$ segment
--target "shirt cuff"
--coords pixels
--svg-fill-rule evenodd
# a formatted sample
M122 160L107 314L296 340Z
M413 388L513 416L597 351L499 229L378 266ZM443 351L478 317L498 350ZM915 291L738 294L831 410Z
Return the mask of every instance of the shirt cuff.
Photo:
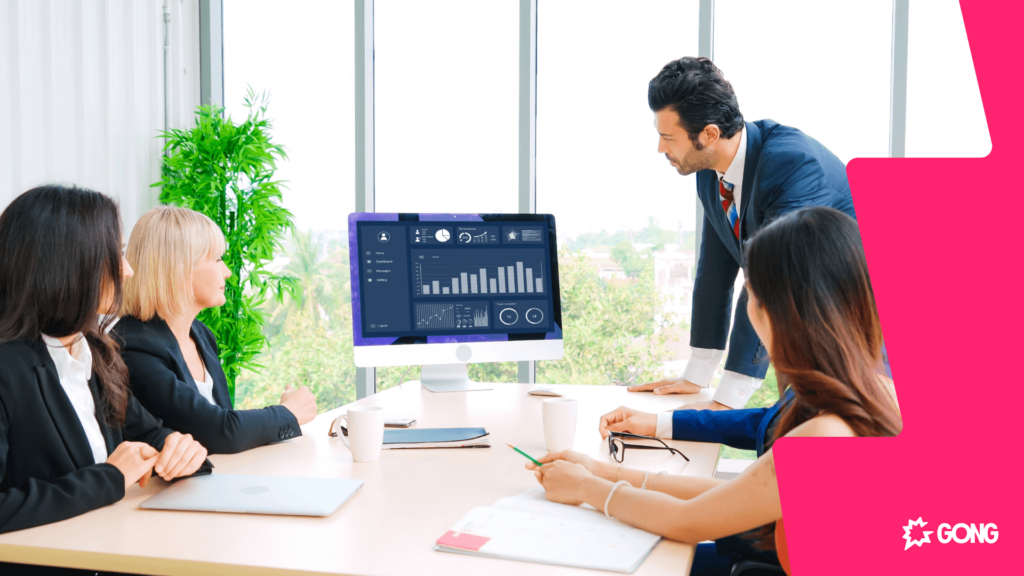
M682 377L686 380L704 388L708 387L713 376L724 354L724 350L716 350L691 347L691 356Z
M657 415L656 437L671 439L673 430L673 412L659 412Z
M730 371L725 371L713 396L713 400L734 409L743 408L754 392L760 388L764 380Z

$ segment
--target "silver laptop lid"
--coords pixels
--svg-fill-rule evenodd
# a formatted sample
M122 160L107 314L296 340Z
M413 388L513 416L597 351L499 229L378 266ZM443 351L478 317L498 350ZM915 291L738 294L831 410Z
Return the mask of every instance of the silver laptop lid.
M363 480L213 474L180 480L142 503L141 508L149 509L314 516L329 516L354 495L363 485Z

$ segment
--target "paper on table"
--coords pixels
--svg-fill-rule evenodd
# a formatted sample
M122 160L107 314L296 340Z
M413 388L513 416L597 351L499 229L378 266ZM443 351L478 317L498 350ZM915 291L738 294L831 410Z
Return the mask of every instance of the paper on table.
M489 507L476 507L450 530L490 538L477 550L478 554L507 559L621 572L633 572L659 541L660 537L620 523L614 524L572 520L550 516Z
M609 519L592 507L587 504L580 506L572 506L549 501L545 495L545 490L541 487L536 487L527 490L518 495L499 499L491 507L514 510L522 512L541 514L547 516L594 523L605 523L620 526L624 525L613 519Z
M542 488L532 488L516 496L500 499L491 507L476 507L459 521L448 534L463 534L486 538L486 542L470 553L464 546L454 548L443 538L437 541L440 550L532 562L632 573L660 540L658 536L609 519L591 507L570 506L547 501Z

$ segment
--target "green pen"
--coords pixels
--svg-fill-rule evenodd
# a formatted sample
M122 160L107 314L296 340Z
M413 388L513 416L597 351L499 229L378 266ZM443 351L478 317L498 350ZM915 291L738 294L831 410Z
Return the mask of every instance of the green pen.
M532 462L539 467L544 465L526 453L509 443L508 446L520 454L527 458Z

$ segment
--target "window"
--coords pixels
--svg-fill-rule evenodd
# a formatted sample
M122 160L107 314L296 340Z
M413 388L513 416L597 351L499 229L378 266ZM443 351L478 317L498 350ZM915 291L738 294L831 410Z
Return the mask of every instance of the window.
M375 45L375 199L377 212L482 213L518 212L518 140L519 0L434 0L377 0L374 5Z
M888 157L892 19L892 0L872 0L857 2L821 2L817 0L779 0L768 3L751 0L730 0L715 3L714 60L735 88L744 117L749 121L768 118L799 129L819 141L846 163L855 157Z
M570 0L540 3L538 11L537 147L537 210L556 215L560 247L559 265L566 356L561 360L538 362L538 382L602 385L640 383L682 372L689 354L688 324L693 281L696 201L694 176L681 177L657 151L658 137L647 101L647 84L667 62L698 51L698 1L662 0L626 4L606 1Z
M956 0L940 0L926 2L914 1L910 5L908 58L908 89L906 157L984 157L991 151L991 142L960 6Z
M519 211L518 155L519 145L519 0L441 0L426 2L415 0L376 0L374 5L375 83L375 203L377 212L434 213L515 213ZM470 365L470 377L478 381L517 382L519 366L514 362ZM378 368L376 390L382 390L419 376L420 366Z
M286 148L289 160L280 163L277 177L287 183L283 204L293 212L296 231L274 264L276 270L297 278L300 290L280 304L271 301L267 306L269 347L259 361L266 367L259 373L244 373L237 382L236 403L237 408L256 408L278 403L286 384L307 385L317 397L321 412L355 400L348 256L347 216L354 208L354 14L351 3L285 3L270 1L224 0L224 57L226 110L238 122L248 114L242 103L248 88L269 94L268 116L273 119L273 140Z

